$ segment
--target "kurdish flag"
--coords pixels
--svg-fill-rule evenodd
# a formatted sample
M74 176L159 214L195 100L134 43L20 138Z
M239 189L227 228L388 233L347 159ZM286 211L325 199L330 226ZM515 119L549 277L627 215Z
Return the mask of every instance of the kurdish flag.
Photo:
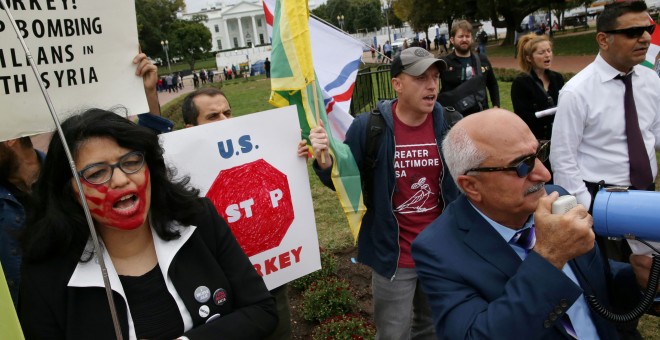
M651 38L651 43L647 52L646 60L642 62L642 65L646 66L652 69L654 68L656 57L660 51L660 26L652 21L652 23L656 25L656 28Z
M321 90L314 71L309 30L309 12L307 0L277 0L273 22L273 34L271 58L271 86L272 90L269 102L277 107L296 105L303 137L308 140L310 130L318 125L317 114L325 127L329 126ZM333 160L332 173L332 180L337 194L346 215L350 229L356 241L362 218L366 210L362 200L361 182L358 168L348 146L333 137L330 129L326 129L330 141L329 152Z

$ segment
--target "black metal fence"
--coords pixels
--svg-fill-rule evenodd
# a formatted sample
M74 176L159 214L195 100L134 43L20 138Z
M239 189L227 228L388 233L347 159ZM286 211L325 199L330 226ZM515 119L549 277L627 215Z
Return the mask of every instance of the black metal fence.
M395 94L391 84L390 65L379 65L374 72L371 68L366 68L358 72L351 101L350 114L356 116L363 112L369 112L375 109L378 101L384 99L393 99Z

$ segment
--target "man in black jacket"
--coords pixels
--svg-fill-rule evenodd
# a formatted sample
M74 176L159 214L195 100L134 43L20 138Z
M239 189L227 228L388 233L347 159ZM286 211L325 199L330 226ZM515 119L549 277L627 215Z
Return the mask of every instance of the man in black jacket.
M485 54L479 55L472 53L473 38L472 33L472 26L468 21L462 20L452 24L450 40L454 48L453 52L442 58L447 63L447 68L440 73L442 87L438 101L445 106L452 106L465 115L485 110L489 107L486 92L487 87L493 107L500 107L499 88L491 65ZM467 82L473 78L472 84Z

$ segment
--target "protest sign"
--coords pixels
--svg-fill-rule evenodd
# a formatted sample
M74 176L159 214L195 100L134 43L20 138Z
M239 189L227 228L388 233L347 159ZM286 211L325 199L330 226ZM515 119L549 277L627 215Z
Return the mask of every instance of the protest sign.
M9 8L37 66L39 70L39 79L47 89L59 118L64 118L74 112L90 107L109 108L119 105L125 106L131 115L148 111L141 78L135 76L135 66L131 63L138 50L137 28L134 2L126 0L113 1L99 0L0 0L0 92L0 118L3 123L0 127L0 141L54 130L54 124L36 78L3 6Z
M211 199L222 217L227 221L243 250L247 254L258 273L264 278L269 290L321 268L318 241L307 170L306 160L297 156L297 145L300 138L300 129L295 106L289 106L160 135L168 165L175 167L179 175L189 175L193 186L199 188L202 195Z

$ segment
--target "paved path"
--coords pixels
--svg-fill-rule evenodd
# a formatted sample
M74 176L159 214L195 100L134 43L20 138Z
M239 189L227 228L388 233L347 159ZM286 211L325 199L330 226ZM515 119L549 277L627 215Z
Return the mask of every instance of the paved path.
M554 56L552 63L551 69L560 72L571 72L576 73L580 71L594 60L596 56ZM492 65L497 68L502 68L519 69L516 58L511 57L488 57Z
M162 92L158 93L158 97L160 105L162 106L181 95L189 93L194 90L192 79L191 77L187 77L183 79L184 88L176 92L168 93L170 92Z
M570 72L577 73L585 67L595 59L594 55L589 56L554 56L554 57L551 69L560 72ZM519 69L516 58L510 57L488 57L494 67L499 68ZM366 62L376 62L376 60L372 58L370 52L364 52L363 55L362 60Z

